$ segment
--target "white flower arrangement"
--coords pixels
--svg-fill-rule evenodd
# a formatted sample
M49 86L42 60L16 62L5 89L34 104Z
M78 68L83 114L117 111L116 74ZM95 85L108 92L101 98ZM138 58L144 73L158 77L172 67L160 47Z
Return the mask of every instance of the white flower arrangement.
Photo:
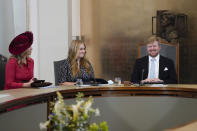
M40 128L41 130L49 128L50 129L53 131L108 131L108 126L106 122L104 121L99 124L99 125L95 123L90 124L90 120L93 114L95 114L95 116L99 116L100 114L98 107L97 109L92 108L93 99L92 96L89 97L87 101L85 101L82 99L83 95L82 93L78 93L75 105L66 105L64 102L62 95L58 92L57 93L57 100L55 103L51 103L51 109L52 113L49 116L47 121L43 123L40 123Z

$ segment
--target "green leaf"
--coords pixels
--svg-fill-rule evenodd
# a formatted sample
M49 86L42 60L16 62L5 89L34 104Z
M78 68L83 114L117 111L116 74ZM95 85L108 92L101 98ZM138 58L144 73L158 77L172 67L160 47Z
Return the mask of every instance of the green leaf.
M84 97L84 94L80 92L78 92L76 96L76 100L79 101Z
M106 121L104 121L100 123L100 129L103 131L108 131L108 129L109 131L108 126Z
M89 130L90 131L98 131L99 129L98 125L95 123L94 123L90 125Z

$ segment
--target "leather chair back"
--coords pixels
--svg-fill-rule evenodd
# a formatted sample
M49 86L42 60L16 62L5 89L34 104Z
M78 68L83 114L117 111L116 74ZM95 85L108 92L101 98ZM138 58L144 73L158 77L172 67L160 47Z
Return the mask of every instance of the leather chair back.
M8 59L4 56L0 55L0 90L3 90L4 89L5 79L5 71L7 60Z
M59 85L58 80L60 76L59 75L60 65L62 65L62 63L66 60L64 59L65 60L55 61L54 62L54 71L55 81L55 85Z

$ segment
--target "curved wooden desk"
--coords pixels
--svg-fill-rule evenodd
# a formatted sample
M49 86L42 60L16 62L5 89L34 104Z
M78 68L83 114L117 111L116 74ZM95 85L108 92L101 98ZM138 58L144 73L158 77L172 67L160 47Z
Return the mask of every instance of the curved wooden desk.
M7 108L10 108L19 105L24 104L28 105L24 108L26 108L30 105L39 105L36 103L46 103L47 107L49 107L49 102L54 100L57 91L61 92L64 97L66 101L73 100L68 98L74 98L78 92L83 92L87 96L91 95L96 97L95 98L99 108L106 108L102 110L109 110L114 109L114 111L107 113L101 111L104 116L103 120L107 120L105 117L111 117L111 115L121 113L121 109L116 109L116 102L123 106L128 109L133 109L133 111L135 107L129 107L129 101L135 101L131 104L136 104L136 109L134 110L138 110L137 108L145 108L141 105L136 103L143 101L144 104L153 100L161 98L161 100L166 106L172 100L168 97L175 99L180 102L179 103L183 102L184 103L191 98L192 102L197 102L196 97L197 99L197 85L187 85L181 84L179 85L166 85L166 87L152 87L147 85L138 87L136 86L112 86L114 85L108 86L101 86L85 87L65 86L53 88L41 89L35 89L33 88L29 89L27 88L10 90L0 91L0 109L1 115L8 114L10 113L5 113ZM129 128L135 129L134 125L131 126L127 123L120 123ZM121 116L114 116L114 118L120 118L124 120ZM102 102L109 102L103 106ZM161 111L162 107L155 107ZM47 109L47 115L49 112L49 108L45 108ZM176 110L181 107L182 108L179 104ZM144 112L140 112L141 115L147 115L142 113ZM152 99L149 101L144 101L147 99ZM111 107L107 106L112 103ZM197 110L196 114L195 118L197 118ZM135 112L130 116L134 116ZM171 126L168 128L172 128L175 126ZM127 102L125 103L122 105L122 102ZM178 98L184 99L183 101ZM6 97L2 97L3 94ZM158 106L162 106L160 103ZM197 107L191 107L196 109ZM148 128L154 131L154 129ZM188 97L189 99L184 100ZM111 112L112 114L108 116ZM145 106L148 107L148 104ZM19 111L21 110L23 109L19 109ZM126 109L125 112L130 113L126 111ZM11 111L11 113L15 111ZM128 121L128 119L124 121ZM133 123L136 121L132 121ZM175 112L177 111L172 111ZM139 118L134 118L137 119Z
M172 85L166 85L166 87L151 87L150 85L140 86L123 86L125 85L119 86L110 85L106 86L79 87L71 86L60 86L62 87L57 86L56 88L39 89L31 88L25 88L9 90L0 91L0 112L6 111L4 110L6 109L15 106L23 104L30 104L40 102L50 102L55 96L56 98L56 93L57 91L61 92L65 99L66 98L73 98L76 96L77 92L82 92L87 96L91 95L94 96L118 96L122 95L135 96L171 96L180 97L193 98L197 98L197 85L187 84L176 84ZM7 95L9 96L1 97L1 96L3 95Z

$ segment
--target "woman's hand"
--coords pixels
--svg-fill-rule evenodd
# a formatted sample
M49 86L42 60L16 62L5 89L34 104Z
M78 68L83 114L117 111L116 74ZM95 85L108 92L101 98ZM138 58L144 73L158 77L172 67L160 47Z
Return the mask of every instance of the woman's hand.
M31 83L34 82L34 78L32 78L29 82L25 83L23 83L23 87L31 87Z
M60 83L60 85L63 85L70 86L75 84L75 82L62 82L64 83Z

